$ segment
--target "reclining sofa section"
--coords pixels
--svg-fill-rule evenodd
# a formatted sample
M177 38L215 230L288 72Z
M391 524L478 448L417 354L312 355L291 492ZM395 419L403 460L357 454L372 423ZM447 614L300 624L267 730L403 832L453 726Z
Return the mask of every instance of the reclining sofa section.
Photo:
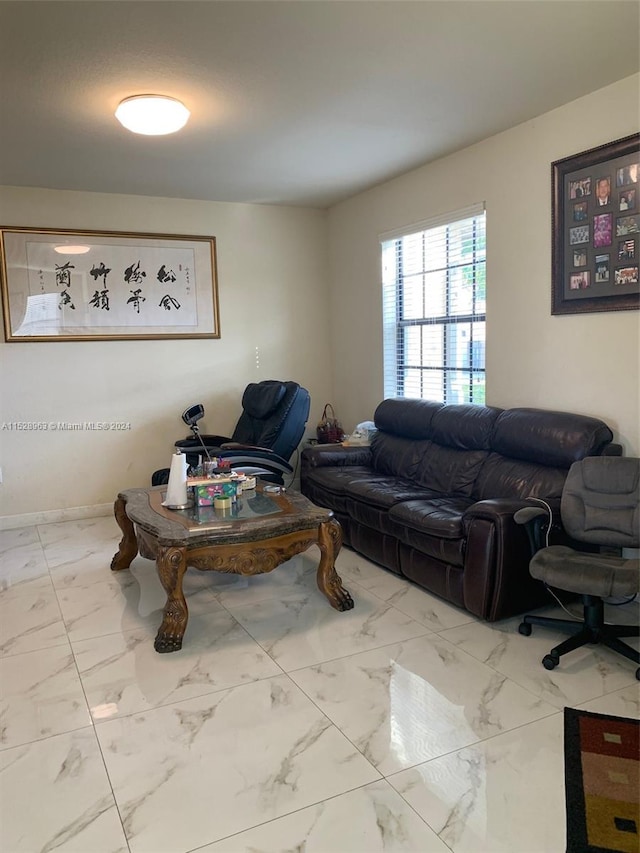
M391 398L379 404L373 417L377 430L370 447L315 446L303 449L301 460L301 491L316 504L332 509L343 527L344 543L373 561L487 621L502 619L549 602L543 586L529 576L530 548L525 530L513 521L515 511L525 505L528 497L541 498L557 508L570 464L587 456L621 452L608 426L597 418L529 408L503 409L471 405L448 405L422 400Z

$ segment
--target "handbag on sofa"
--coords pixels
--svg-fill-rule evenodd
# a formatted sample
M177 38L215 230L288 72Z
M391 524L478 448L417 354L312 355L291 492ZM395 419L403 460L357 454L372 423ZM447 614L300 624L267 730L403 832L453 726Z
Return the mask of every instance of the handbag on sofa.
M330 444L341 443L344 438L344 432L340 423L336 417L333 407L330 403L327 403L324 408L321 419L318 423L316 431L319 444Z

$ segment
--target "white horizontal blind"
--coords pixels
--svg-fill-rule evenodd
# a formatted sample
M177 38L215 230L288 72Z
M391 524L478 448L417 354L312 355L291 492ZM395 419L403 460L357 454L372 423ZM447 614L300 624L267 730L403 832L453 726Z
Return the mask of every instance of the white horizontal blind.
M452 403L485 403L486 255L486 231L484 205L477 206L381 235L384 342L384 396L414 397Z

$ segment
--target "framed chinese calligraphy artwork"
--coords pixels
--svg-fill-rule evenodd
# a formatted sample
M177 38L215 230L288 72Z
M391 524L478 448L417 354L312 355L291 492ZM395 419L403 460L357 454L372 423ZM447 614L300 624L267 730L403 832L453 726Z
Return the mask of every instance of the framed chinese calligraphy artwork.
M555 162L552 167L552 314L569 314L636 309L640 308L640 134L630 136Z
M6 342L71 341L176 338L220 338L215 237L20 228L0 228L0 270L5 338Z

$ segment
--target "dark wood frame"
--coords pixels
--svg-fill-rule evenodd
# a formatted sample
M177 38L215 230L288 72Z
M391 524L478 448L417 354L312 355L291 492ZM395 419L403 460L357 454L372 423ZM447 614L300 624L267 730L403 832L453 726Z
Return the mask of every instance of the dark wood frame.
M596 283L595 255L610 254L609 268L611 277L615 276L616 267L640 266L640 230L627 233L635 239L636 254L632 263L619 261L616 254L618 243L625 235L617 233L619 218L634 217L640 223L640 165L636 172L637 181L629 185L629 189L636 189L634 209L623 213L619 208L619 195L625 189L616 185L617 169L640 161L640 133L629 136L557 161L552 162L552 315L639 309L640 305L640 281L632 285L614 285L612 277L607 284ZM569 241L569 229L581 225L582 221L573 221L573 208L578 198L570 198L569 182L591 177L591 190L588 196L580 197L587 201L588 213L584 224L590 229L588 242L573 246ZM594 247L594 216L609 212L612 216L611 245ZM611 176L610 202L604 209L596 206L596 181L603 175ZM590 282L589 292L582 290L572 292L568 286L571 272L588 272ZM583 245L587 252L587 264L576 268L572 266L573 249ZM615 287L625 287L624 292L614 293Z

